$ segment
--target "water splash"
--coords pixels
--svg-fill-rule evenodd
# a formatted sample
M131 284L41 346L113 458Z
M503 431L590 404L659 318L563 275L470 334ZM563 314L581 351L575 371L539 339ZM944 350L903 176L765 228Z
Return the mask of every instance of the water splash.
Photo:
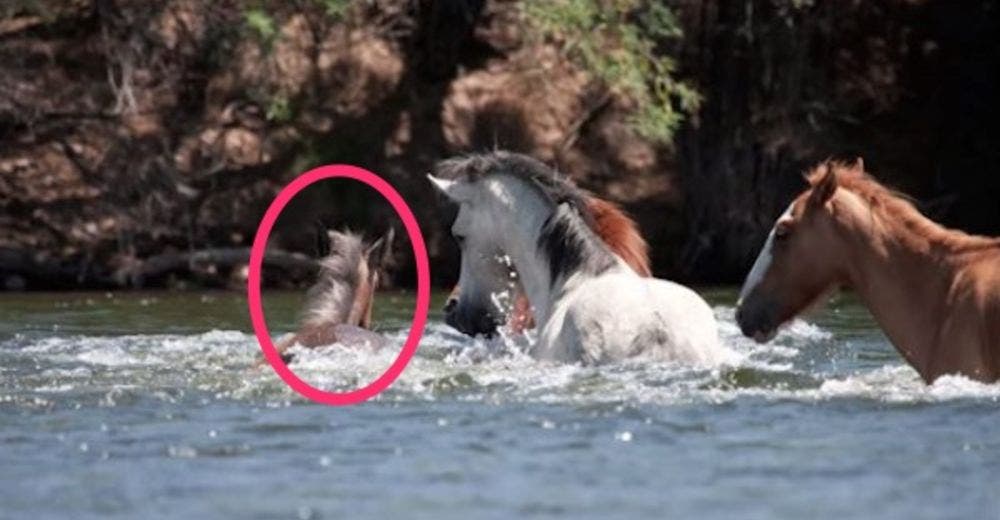
M722 341L739 355L731 363L712 369L698 369L678 364L635 360L597 367L589 367L537 361L525 354L534 338L530 335L503 335L491 340L465 337L441 323L430 322L416 357L392 387L377 399L395 401L452 399L492 403L519 402L586 404L617 403L640 404L717 403L749 398L803 401L859 399L893 403L935 402L959 399L1000 400L1000 384L986 385L960 377L945 376L932 385L924 385L913 370L898 361L867 368L845 370L828 360L830 353L848 348L821 327L797 320L781 331L772 343L761 346L741 336L728 307L716 308ZM229 330L190 335L154 334L150 335L33 337L19 334L0 345L0 405L49 406L67 402L110 406L145 398L176 401L192 393L210 398L258 401L270 405L302 401L262 362L254 335ZM298 349L292 368L302 379L326 390L347 391L368 383L392 363L408 332L402 329L387 334L391 348L376 353L333 345L319 350Z

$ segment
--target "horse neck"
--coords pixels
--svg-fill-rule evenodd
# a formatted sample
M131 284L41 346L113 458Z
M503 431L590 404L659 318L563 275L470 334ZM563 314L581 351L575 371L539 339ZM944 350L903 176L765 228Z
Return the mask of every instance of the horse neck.
M903 235L907 231L897 228L898 224L887 222L874 215L865 215L848 225L850 243L843 248L850 252L847 273L848 283L857 293L896 348L926 381L931 359L933 355L951 282L954 276L954 266L933 247L914 247L912 237Z
M550 314L553 290L548 261L540 250L538 240L545 222L553 212L552 206L535 190L518 181L498 179L488 187L494 196L490 198L491 211L494 216L495 230L501 249L509 256L517 271L522 286L534 310L537 325L543 325Z
M359 283L355 290L352 304L348 319L348 324L359 326L366 329L370 329L373 303L373 299L375 287L372 287L367 277L367 273L363 272L359 274Z

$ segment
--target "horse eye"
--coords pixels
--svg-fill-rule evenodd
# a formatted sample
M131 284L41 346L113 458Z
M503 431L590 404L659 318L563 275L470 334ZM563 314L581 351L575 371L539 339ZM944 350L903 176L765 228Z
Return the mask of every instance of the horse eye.
M457 243L460 247L464 245L465 240L465 236L461 235L453 235L453 236Z
M784 225L780 225L775 228L775 239L784 239L788 237L791 233L791 227Z

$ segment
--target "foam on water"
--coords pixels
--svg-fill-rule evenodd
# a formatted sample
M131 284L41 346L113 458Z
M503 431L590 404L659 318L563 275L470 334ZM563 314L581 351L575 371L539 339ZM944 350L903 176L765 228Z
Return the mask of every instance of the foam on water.
M441 323L429 323L417 355L394 385L378 399L393 401L453 399L497 403L504 402L669 404L699 402L725 402L743 398L806 401L838 399L862 399L893 403L932 402L959 399L1000 399L1000 384L986 385L960 377L943 377L930 387L922 383L913 370L898 361L850 373L822 363L828 353L839 348L830 332L798 319L769 343L761 346L741 336L733 318L733 308L717 307L722 341L737 354L730 364L711 369L700 369L676 364L636 360L597 367L588 367L536 361L524 354L532 339L529 335L488 340L467 338ZM235 331L215 331L191 335L154 335L33 337L19 334L0 345L0 401L36 406L79 394L84 401L95 399L108 407L139 394L172 401L187 392L199 392L215 398L285 403L302 399L285 386L261 360L255 336ZM389 343L398 347L377 352L349 349L336 345L317 350L298 349L291 369L316 387L344 392L368 383L392 363L407 334L406 329L388 333Z

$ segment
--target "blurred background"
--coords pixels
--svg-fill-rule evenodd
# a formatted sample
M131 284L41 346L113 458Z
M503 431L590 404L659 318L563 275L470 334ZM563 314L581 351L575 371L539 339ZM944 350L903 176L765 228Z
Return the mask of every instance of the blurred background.
M588 190L621 204L639 223L651 246L656 274L693 283L739 283L773 221L803 184L801 173L820 159L863 157L870 173L915 197L922 211L943 223L977 233L1000 235L1000 19L997 0L749 0L745 1L505 0L4 0L0 6L0 282L5 290L240 286L246 250L266 207L285 183L311 167L326 163L353 163L383 175L404 195L422 223L437 284L451 283L457 275L457 251L447 232L450 217L423 177L435 161L457 153L503 148L529 153L561 169ZM279 268L293 269L296 259L317 255L316 228L344 223L376 235L397 221L389 206L361 193L369 188L341 183L318 185L291 207L270 240L271 248L291 255ZM415 282L408 244L402 241L393 280L398 287Z

